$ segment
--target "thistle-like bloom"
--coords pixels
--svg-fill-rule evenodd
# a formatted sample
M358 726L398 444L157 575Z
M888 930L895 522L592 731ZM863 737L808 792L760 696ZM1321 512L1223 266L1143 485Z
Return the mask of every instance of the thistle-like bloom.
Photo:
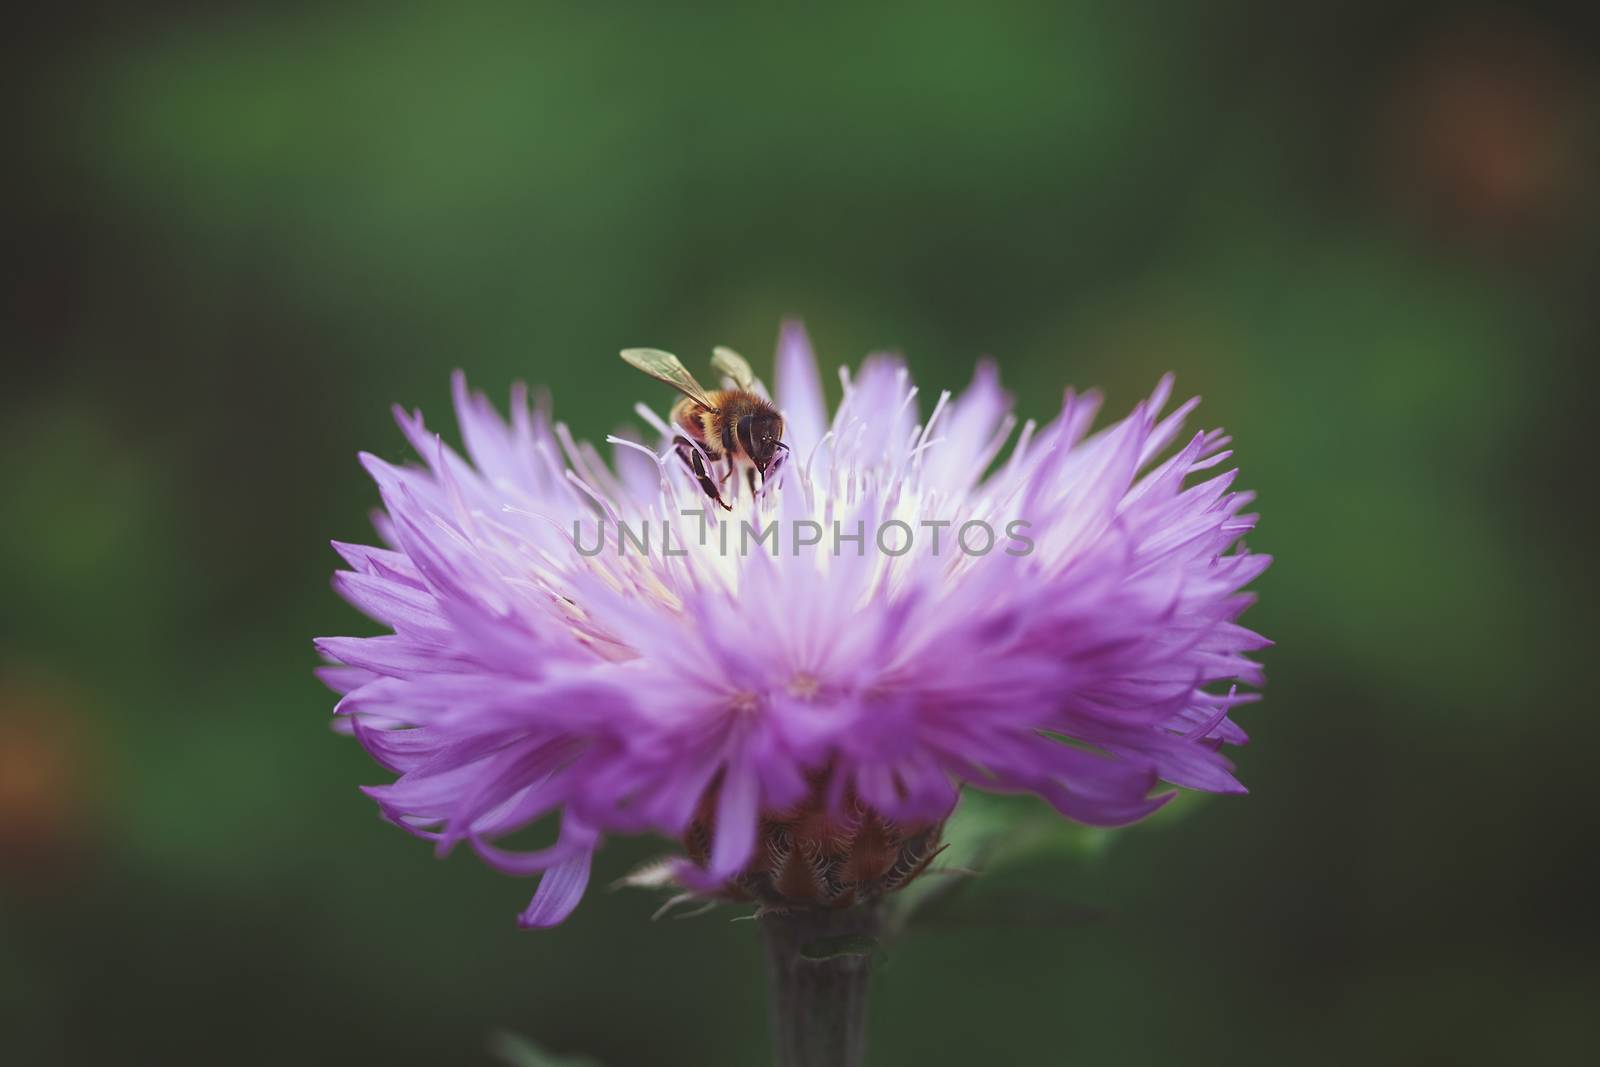
M335 575L336 589L393 633L319 640L342 722L397 781L367 789L387 818L446 851L463 842L505 873L543 876L521 925L550 926L567 917L587 887L593 853L606 834L656 832L686 844L675 878L702 893L840 904L894 888L926 863L961 787L1037 794L1068 818L1107 827L1147 816L1173 795L1159 783L1219 793L1243 792L1219 747L1246 739L1228 716L1262 675L1246 654L1268 643L1235 621L1253 598L1241 591L1269 562L1240 543L1255 522L1224 464L1228 439L1214 430L1178 440L1195 400L1164 416L1170 378L1124 420L1090 434L1100 397L1068 391L1054 421L1016 428L994 366L984 363L958 399L942 394L923 424L904 365L879 355L843 379L843 400L830 419L806 333L791 322L780 335L774 400L785 416L790 460L755 493L732 477L733 512L710 507L655 413L638 408L659 436L648 446L617 439L611 466L516 389L508 423L457 375L454 404L470 463L425 429L420 413L396 413L424 465L400 467L362 455L382 494L381 548L335 543L350 568ZM554 844L534 852L510 852L495 841L554 813L561 827Z

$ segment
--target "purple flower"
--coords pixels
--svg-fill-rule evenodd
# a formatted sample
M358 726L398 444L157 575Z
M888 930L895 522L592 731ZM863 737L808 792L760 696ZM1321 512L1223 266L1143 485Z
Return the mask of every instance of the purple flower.
M506 873L543 876L521 925L555 925L580 901L603 835L652 831L687 843L674 876L700 892L793 895L793 874L833 904L894 887L928 861L960 787L1037 794L1070 819L1107 827L1143 818L1172 796L1157 783L1221 793L1243 793L1219 747L1247 739L1228 715L1263 678L1246 654L1268 643L1235 621L1253 598L1241 591L1270 561L1239 543L1254 523L1217 430L1178 439L1194 400L1162 418L1171 378L1120 422L1090 434L1100 396L1067 391L1059 416L1041 428L1026 422L1001 461L1016 424L993 365L984 363L958 399L942 393L924 424L904 365L882 355L867 359L830 418L806 333L790 322L779 339L775 399L785 418L790 460L757 493L729 477L734 511L710 507L654 412L638 409L659 434L649 446L615 439L611 464L515 389L509 423L456 375L455 406L470 463L425 429L420 413L396 413L424 465L400 467L362 455L382 494L381 548L335 543L350 568L335 575L337 591L392 633L318 640L341 722L397 780L366 789L388 819L446 851L461 842ZM496 839L558 812L558 839L536 852L508 852ZM667 390L641 377L640 392L668 404Z

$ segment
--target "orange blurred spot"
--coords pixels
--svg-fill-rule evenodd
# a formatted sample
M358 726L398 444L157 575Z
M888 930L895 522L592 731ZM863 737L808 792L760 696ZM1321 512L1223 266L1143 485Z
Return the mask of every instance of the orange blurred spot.
M1528 236L1565 216L1578 183L1579 137L1583 126L1577 76L1563 48L1546 33L1505 16L1455 27L1423 48L1403 74L1392 93L1384 125L1386 181L1407 213L1440 236L1478 241Z
M73 874L79 866L91 832L92 814L91 795L96 792L89 740L90 731L78 700L64 687L30 679L0 678L0 883L35 888L53 885Z

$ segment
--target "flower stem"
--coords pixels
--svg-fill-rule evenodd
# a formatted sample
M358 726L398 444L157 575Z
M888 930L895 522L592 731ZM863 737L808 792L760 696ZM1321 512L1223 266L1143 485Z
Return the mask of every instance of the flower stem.
M799 910L763 916L760 922L768 948L770 1021L776 1067L859 1067L864 1062L866 1043L866 1005L872 955L859 947L873 944L881 923L880 909L874 904L835 910Z

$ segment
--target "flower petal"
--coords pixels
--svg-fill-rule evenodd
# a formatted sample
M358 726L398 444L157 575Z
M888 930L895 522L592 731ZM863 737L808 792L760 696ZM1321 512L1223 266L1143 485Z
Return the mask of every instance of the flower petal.
M802 462L827 429L828 422L820 375L807 331L799 319L788 319L781 325L776 358L775 400L785 418L785 441Z
M551 867L545 872L529 905L519 916L518 926L525 929L554 927L564 921L581 900L589 882L593 851L581 851L572 857Z

